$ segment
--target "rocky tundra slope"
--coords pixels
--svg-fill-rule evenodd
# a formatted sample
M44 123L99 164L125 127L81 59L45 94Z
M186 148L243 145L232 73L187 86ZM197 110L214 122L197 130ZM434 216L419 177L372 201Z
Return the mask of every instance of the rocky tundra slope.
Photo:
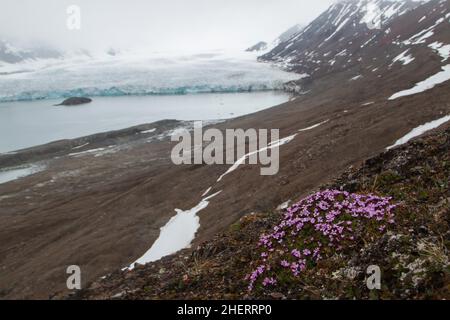
M229 227L227 231L201 244L194 250L188 250L145 266L139 266L133 271L117 271L94 283L87 289L74 294L71 298L94 299L240 299L244 298L273 299L365 299L373 298L390 299L450 299L450 265L448 249L450 242L450 128L445 129L397 149L385 152L368 160L359 168L352 168L330 183L318 188L322 190L336 189L357 194L376 194L390 197L399 205L395 209L395 222L382 231L372 229L367 225L353 231L351 244L336 253L325 256L317 262L310 265L297 277L291 278L281 283L283 269L277 272L279 284L249 290L246 276L253 271L265 250L259 243L260 236L272 233L274 227L289 209L280 209L268 212L256 212L246 215ZM381 290L370 290L366 287L367 269L371 265L378 265L381 270ZM296 235L302 239L299 249L305 246L305 236Z

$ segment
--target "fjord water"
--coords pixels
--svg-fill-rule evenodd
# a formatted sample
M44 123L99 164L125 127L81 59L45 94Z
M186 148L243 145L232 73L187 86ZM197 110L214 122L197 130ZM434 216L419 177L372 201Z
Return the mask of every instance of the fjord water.
M213 52L211 53L178 55L156 54L147 55L125 54L118 56L100 56L96 57L77 55L63 59L28 61L17 64L0 64L0 152L8 152L61 139L68 139L101 132L120 129L136 125L165 119L188 120L205 120L226 119L254 112L283 103L290 98L287 94L275 91L282 89L283 83L299 78L296 74L285 72L268 64L256 62L256 54ZM93 103L69 107L53 106L69 96L87 96L93 98Z
M284 92L268 91L266 92L203 94L181 95L149 96L98 97L90 104L69 107L55 106L61 100L43 100L23 102L0 103L0 152L7 152L42 144L57 140L74 138L96 133L126 128L132 126L166 119L189 120L200 120L227 119L259 111L286 102L290 96Z

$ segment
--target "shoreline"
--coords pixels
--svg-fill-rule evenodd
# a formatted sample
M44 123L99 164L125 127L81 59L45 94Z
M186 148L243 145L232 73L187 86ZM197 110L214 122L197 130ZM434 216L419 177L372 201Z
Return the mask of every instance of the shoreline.
M64 139L10 152L0 153L0 168L4 169L27 165L35 162L44 161L63 156L67 156L74 150L81 152L94 148L100 148L119 143L125 143L122 139L129 143L167 132L175 128L180 125L186 125L190 121L183 121L167 119L146 124L139 125L117 130L113 130L107 131L72 139ZM153 129L157 130L150 132L145 132ZM136 136L141 134L144 136Z
M160 93L147 93L137 94L125 93L118 95L87 95L91 98L105 98L144 97L182 96L193 96L211 94L235 94L244 93L275 92L273 93L279 92L290 93L289 89L286 89L286 85L292 82L295 82L296 80L284 82L281 88L273 88L259 89L245 88L236 90L232 89L228 90L217 90L194 92L172 93L168 92ZM0 105L10 103L32 102L41 101L60 102L64 99L72 97L74 95L65 95L67 94L56 97L40 98L22 99L0 100ZM289 73L298 74L295 72L291 72ZM284 70L282 71L289 72Z

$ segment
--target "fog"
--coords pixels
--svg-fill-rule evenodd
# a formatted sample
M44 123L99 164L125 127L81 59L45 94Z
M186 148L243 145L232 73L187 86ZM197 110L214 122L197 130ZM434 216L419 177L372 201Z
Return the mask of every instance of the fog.
M282 32L297 23L306 24L315 18L331 4L333 0L156 0L1 0L0 21L0 39L5 39L24 46L37 45L44 45L59 49L70 50L82 48L92 50L143 48L153 51L197 51L210 49L245 48L261 40L269 41L275 38ZM71 5L77 5L81 10L81 28L77 30L69 30L67 23L68 16L67 9Z

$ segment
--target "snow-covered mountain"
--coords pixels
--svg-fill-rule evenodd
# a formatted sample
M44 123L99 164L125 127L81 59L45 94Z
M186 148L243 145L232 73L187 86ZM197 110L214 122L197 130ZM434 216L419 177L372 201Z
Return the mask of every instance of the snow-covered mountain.
M381 77L390 71L401 72L411 78L425 74L433 75L447 61L450 47L450 0L417 1L407 0L344 0L335 3L326 11L302 30L261 57L262 61L274 62L289 70L309 75L309 80L303 80L303 84L337 72L345 71L352 72L355 80L364 77Z
M272 46L275 47L282 43L283 43L291 39L292 37L298 33L303 30L304 26L300 24L297 24L295 25L284 32L277 38L272 42Z
M56 50L51 49L43 47L39 47L28 49L19 48L9 42L0 40L0 62L9 63L19 63L28 60L44 59L57 58L62 56L62 54Z
M60 59L71 59L75 57L82 58L90 58L94 56L101 57L114 57L123 53L122 50L112 47L109 48L103 51L92 52L85 49L59 50L44 46L32 46L24 48L10 41L0 40L0 63L9 64L18 64L36 61L37 60Z
M270 51L282 43L283 43L289 40L303 29L303 25L297 24L295 25L284 32L279 36L275 39L269 43L265 42L266 41L261 41L250 47L245 50L248 52L257 52L264 53Z

